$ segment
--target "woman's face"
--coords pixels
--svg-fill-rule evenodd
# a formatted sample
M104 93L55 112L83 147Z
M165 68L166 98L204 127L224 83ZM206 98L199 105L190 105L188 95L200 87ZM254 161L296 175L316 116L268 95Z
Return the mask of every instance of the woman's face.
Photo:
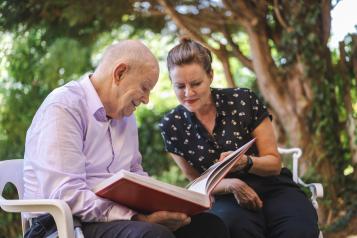
M207 74L199 64L193 63L188 65L176 66L171 70L170 75L176 96L181 104L188 110L194 113L202 110L205 106L210 104L212 100L211 95L210 87L213 77L213 73Z

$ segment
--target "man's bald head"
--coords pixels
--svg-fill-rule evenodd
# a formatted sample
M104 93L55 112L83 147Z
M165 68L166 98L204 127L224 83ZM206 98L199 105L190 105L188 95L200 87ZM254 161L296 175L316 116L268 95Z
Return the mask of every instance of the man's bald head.
M148 48L138 40L126 40L114 44L108 47L105 51L94 74L95 75L100 76L100 78L107 78L113 71L118 64L123 63L127 64L129 66L129 70L135 70L145 68L147 66L156 70L159 71L158 63L154 56Z
M91 77L91 81L105 109L107 115L112 118L119 119L125 116L130 116L141 103L146 104L149 102L149 96L150 92L154 87L157 82L159 74L159 68L158 63L154 56L147 47L138 41L132 40L127 40L112 45L107 48L97 68Z

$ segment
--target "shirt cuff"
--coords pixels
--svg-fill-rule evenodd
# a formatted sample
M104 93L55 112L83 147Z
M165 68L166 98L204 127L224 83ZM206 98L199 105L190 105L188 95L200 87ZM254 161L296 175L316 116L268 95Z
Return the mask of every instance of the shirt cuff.
M118 220L130 220L134 215L138 214L137 212L133 210L123 206L116 204L117 205L113 205L108 214L107 218L107 222Z

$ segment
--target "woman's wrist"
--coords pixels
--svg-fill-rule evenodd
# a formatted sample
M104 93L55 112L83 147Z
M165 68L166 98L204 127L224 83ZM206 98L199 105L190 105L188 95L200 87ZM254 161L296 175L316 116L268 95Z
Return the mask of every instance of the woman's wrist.
M247 155L246 156L246 163L243 169L244 172L247 173L248 173L253 166L253 160L251 156Z

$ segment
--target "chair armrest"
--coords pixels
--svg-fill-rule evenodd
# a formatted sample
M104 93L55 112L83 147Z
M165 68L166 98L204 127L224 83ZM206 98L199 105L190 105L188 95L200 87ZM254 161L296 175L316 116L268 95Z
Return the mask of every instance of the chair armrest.
M323 191L323 187L321 183L313 183L307 184L299 177L298 172L298 161L301 157L303 151L299 148L288 148L290 149L282 148L278 148L279 153L282 154L292 154L293 164L292 173L293 171L293 178L294 182L305 187L309 188L312 194L311 199L313 205L317 210L318 208L317 198L322 198L324 194Z
M40 199L8 200L1 197L0 200L0 205L3 210L10 212L46 212L50 213L53 217L57 226L58 234L60 238L74 238L73 224L73 220L72 216L71 211L68 205L65 201L56 199Z
M318 209L318 205L317 198L321 198L324 196L324 192L323 187L321 183L312 183L308 184L304 183L299 177L298 185L299 184L305 187L309 188L309 191L310 189L312 196L311 194L311 199L312 203L316 210Z
M302 153L302 150L299 148L280 148L279 146L278 151L281 154L292 154L293 164L292 173L293 171L293 180L296 184L297 183L299 182L298 167L298 161L301 157Z

